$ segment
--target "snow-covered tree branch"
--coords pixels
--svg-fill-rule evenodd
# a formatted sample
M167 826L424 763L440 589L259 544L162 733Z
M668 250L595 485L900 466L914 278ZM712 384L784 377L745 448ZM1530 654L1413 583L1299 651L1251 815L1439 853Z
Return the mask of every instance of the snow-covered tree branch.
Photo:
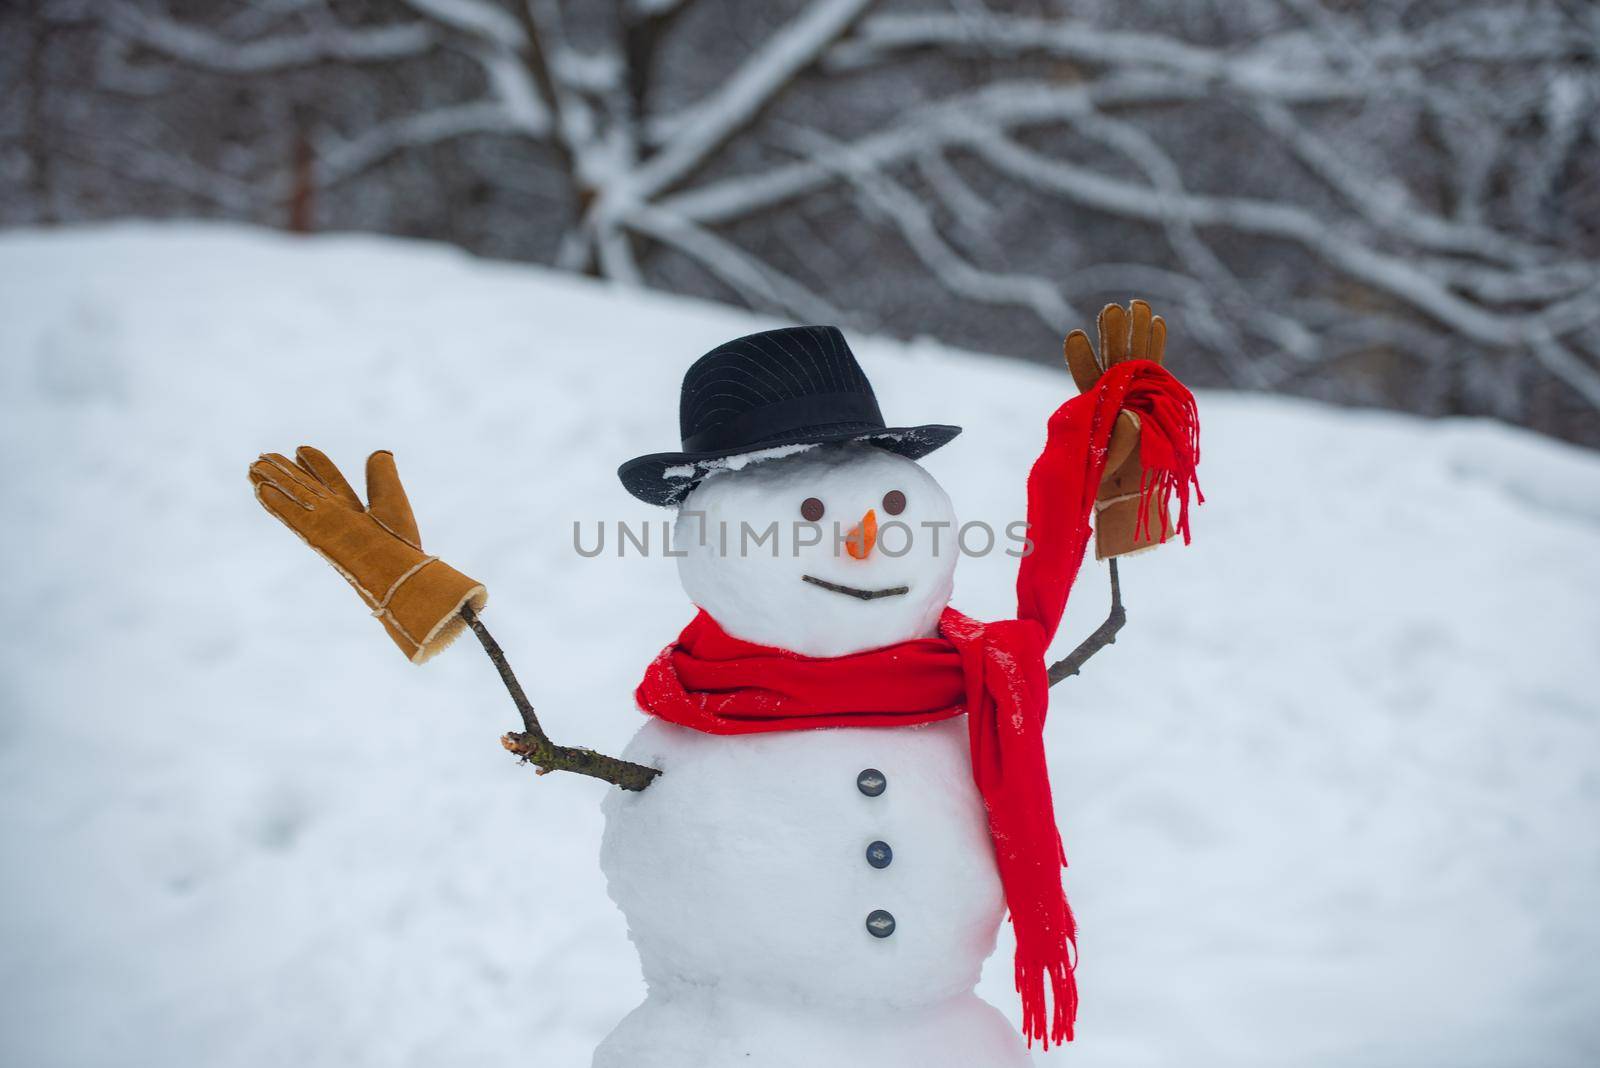
M159 0L96 7L42 0L29 6L17 64L31 91L0 112L0 136L26 204L70 216L100 202L280 222L291 209L315 222L437 235L488 253L541 260L619 281L702 293L801 318L832 318L1048 357L1085 308L1138 291L1167 305L1197 383L1288 389L1429 411L1490 413L1600 443L1600 226L1600 13L1554 0L1334 7L1310 0L1196 6L1167 0L1062 8L1045 0L796 0L749 6L729 0L392 0L355 10L323 0L184 8Z

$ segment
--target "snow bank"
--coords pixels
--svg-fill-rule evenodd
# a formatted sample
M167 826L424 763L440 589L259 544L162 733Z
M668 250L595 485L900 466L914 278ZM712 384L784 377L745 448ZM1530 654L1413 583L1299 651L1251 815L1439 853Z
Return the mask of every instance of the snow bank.
M597 866L602 785L518 768L495 741L516 718L488 663L467 644L420 670L403 662L340 580L257 509L244 477L256 452L315 442L351 471L374 446L395 449L428 544L492 588L491 623L558 739L617 751L638 724L628 695L646 661L688 617L671 561L576 554L573 521L663 519L625 494L612 473L623 458L674 444L677 382L689 360L719 341L773 324L733 311L371 237L295 240L236 229L132 227L0 237L0 392L7 639L0 654L0 1058L7 1064L585 1065L593 1045L642 996L636 962ZM1600 458L1490 423L1423 421L1261 397L1204 396L1204 490L1194 546L1138 557L1123 569L1131 622L1121 641L1057 691L1049 742L1082 948L1080 1042L1039 1062L1108 1065L1586 1065L1600 1058L1599 700ZM963 423L968 432L928 461L964 519L1015 519L1046 412L1072 389L1066 372L857 337L855 345L891 420ZM1013 559L999 554L960 563L955 604L980 616L1009 612ZM1104 613L1103 570L1086 573L1061 632L1066 647ZM1003 939L980 990L1009 1011L1009 950Z

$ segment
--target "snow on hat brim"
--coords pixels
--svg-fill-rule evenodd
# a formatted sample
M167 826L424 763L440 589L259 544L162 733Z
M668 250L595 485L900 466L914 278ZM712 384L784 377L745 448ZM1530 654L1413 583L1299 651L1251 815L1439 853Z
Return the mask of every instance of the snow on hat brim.
M631 459L619 467L618 476L629 493L646 503L675 507L707 474L720 469L738 469L749 463L789 455L818 445L859 442L881 448L915 461L949 442L961 432L961 427L944 424L928 424L912 427L886 427L862 424L852 427L835 424L824 428L798 431L734 451L680 452L650 454Z

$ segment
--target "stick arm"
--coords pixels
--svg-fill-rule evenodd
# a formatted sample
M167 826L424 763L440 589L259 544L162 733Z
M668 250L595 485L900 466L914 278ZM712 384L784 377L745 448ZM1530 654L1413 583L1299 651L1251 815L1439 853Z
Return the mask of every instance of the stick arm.
M1109 644L1114 644L1118 633L1126 623L1126 613L1121 598L1117 558L1108 560L1112 600L1109 614L1105 621L1068 655L1048 668L1047 675L1050 686L1079 673L1086 662L1096 653Z
M659 769L611 757L586 748L555 745L545 733L533 707L500 646L470 606L464 605L459 612L479 641L498 672L522 719L525 730L509 732L502 736L502 746L525 762L536 766L538 775L554 771L567 771L596 778L630 791L643 791L660 773ZM1108 560L1112 601L1107 619L1068 655L1047 668L1049 686L1080 673L1085 663L1098 651L1113 643L1126 622L1126 612L1122 602L1117 559Z
M532 706L499 645L469 605L459 610L463 619L476 636L496 668L522 719L525 730L509 732L501 737L502 745L526 763L534 764L541 775L553 771L567 771L600 779L626 790L642 791L661 773L658 769L608 756L586 748L555 745L545 733Z

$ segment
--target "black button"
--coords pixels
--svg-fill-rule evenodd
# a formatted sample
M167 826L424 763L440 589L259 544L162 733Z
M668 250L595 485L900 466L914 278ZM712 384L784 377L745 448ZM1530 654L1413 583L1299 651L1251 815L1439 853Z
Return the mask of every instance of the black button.
M894 917L888 911L879 909L869 913L866 919L866 928L871 935L878 938L886 938L893 934L896 924Z
M882 869L888 867L892 861L893 857L892 848L885 842L879 840L871 843L866 850L866 860L873 868Z
M857 786L861 793L869 797L875 797L880 795L885 791L887 783L885 777L882 772L874 768L869 768L860 772L857 778Z

